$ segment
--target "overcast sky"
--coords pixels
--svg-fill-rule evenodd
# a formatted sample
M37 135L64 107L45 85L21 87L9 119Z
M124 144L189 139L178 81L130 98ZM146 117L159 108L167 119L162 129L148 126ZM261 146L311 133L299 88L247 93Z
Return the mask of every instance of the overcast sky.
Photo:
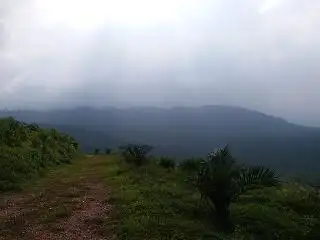
M320 126L320 0L314 0L232 0L135 0L112 0L0 0L0 107L48 107L86 105L98 106L113 105L153 105L162 106L185 105L209 105L214 104L237 105L273 114L295 122Z

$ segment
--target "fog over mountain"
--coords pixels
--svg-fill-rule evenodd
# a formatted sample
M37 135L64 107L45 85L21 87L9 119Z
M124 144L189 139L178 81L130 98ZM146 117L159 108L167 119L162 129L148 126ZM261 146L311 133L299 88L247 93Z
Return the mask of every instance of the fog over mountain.
M207 153L218 147L228 144L238 161L242 163L268 166L287 174L306 174L311 178L319 175L320 168L319 161L320 128L305 127L289 123L281 118L277 118L258 112L236 107L218 106L207 106L205 107L180 107L168 109L151 107L147 108L137 107L124 109L108 108L101 109L87 108L79 108L64 110L38 111L0 111L0 117L12 116L21 121L30 123L35 122L43 127L54 128L72 135L79 142L82 149L87 152L93 152L95 148L105 149L107 147L116 150L119 146L129 143L146 143L154 147L152 154L159 156L167 156L174 157L177 161L191 157L205 157Z
M133 1L125 0L113 1L91 0L0 0L0 108L56 108L80 106L136 106L142 105L167 107L172 106L234 105L257 110L284 118L292 122L308 125L320 126L320 114L318 107L320 100L320 71L318 65L320 61L320 0L265 0L261 1L201 0L152 1L142 0Z

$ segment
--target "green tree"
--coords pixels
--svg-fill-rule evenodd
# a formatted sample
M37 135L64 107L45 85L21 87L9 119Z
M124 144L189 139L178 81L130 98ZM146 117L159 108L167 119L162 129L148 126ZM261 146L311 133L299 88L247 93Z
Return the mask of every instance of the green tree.
M207 159L202 162L197 175L197 186L203 198L207 199L214 207L218 219L225 225L229 223L229 209L231 202L235 200L243 193L250 188L254 187L271 186L278 185L279 181L275 173L271 170L265 167L246 167L237 165L227 146L226 147L209 154Z
M135 164L136 166L140 166L146 163L148 159L147 157L148 153L152 150L152 147L148 145L130 144L129 144L125 146L121 146L120 149L124 158L126 162Z

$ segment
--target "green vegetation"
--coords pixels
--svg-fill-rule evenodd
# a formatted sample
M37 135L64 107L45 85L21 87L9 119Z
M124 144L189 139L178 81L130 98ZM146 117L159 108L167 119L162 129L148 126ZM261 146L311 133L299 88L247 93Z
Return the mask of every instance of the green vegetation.
M189 158L191 159L187 159L183 161L179 164L179 167L185 171L192 172L197 172L200 168L201 164L203 161L203 159L201 158Z
M198 239L244 240L251 239L320 239L320 201L318 193L310 187L295 183L282 183L277 186L247 189L235 202L231 202L230 209L230 218L234 226L233 231L223 233L216 222L212 218L212 207L202 197L196 186L187 181L190 172L178 167L172 172L158 165L159 161L150 160L147 164L137 167L122 160L118 155L98 156L89 156L65 167L56 169L44 178L36 181L24 190L25 195L33 197L19 207L25 208L23 221L14 221L14 219L0 219L0 227L5 239L20 239L25 229L25 223L33 227L42 226L49 231L65 231L61 229L57 230L57 223L73 215L73 211L77 211L77 203L84 198L95 198L94 193L88 192L88 184L94 189L100 183L112 190L105 202L113 206L111 211L106 218L99 219L99 231L109 236L115 233L120 240L133 239L131 240L150 239L158 240L165 239L193 240ZM59 227L68 229L70 227L58 224ZM0 207L6 203L0 203Z
M152 147L145 145L130 144L120 148L120 155L110 154L109 148L105 150L106 155L102 155L99 148L94 149L95 156L92 155L67 167L56 169L52 179L48 179L40 185L46 192L32 195L35 202L42 199L38 207L31 209L26 223L50 225L54 229L53 223L71 216L75 210L80 197L86 198L91 190L90 200L99 196L99 203L111 204L113 208L106 219L97 219L104 232L115 232L120 240L134 239L220 239L227 240L250 239L320 239L320 201L319 190L295 181L281 182L273 171L265 167L253 167L238 165L227 147L209 154L207 159L195 158L186 160L177 165L173 159L166 157L157 158L149 156ZM47 168L66 163L71 163L72 158L77 154L79 147L74 139L53 129L43 129L34 124L26 124L10 118L0 120L0 191L12 190L21 187L23 183L39 175ZM23 232L24 226L5 220L0 223L5 232L13 236L19 232ZM97 194L93 191L103 191L105 186L110 190L109 199L104 199L104 194ZM103 182L104 187L97 188ZM59 197L53 201L54 195ZM27 202L25 207L30 207ZM0 206L6 204L0 202Z
M53 129L41 129L35 124L27 124L17 121L10 117L11 118L0 119L0 191L6 191L19 188L20 184L24 181L40 174L47 168L65 163L70 163L77 152L79 147L76 141L72 137L60 133Z
M122 155L125 161L128 163L134 164L136 166L141 166L147 163L148 161L148 156L147 158L148 153L152 150L152 147L148 145L129 144L125 146L123 146L121 147L122 153Z
M194 172L185 169L184 163L173 171L168 171L160 165L160 161L151 160L140 168L116 158L109 159L106 171L108 183L114 190L111 201L118 213L112 218L117 224L117 231L119 239L222 239L226 240L251 239L320 239L320 201L319 194L313 188L296 183L280 183L272 171L263 167L255 167L249 168L242 166L238 166L232 161L227 160L228 152L218 162L217 157L226 152L222 149L210 156L207 161L203 161L198 173L200 184L203 176L208 176L210 185L207 192L201 188L190 179L196 180ZM219 214L215 218L211 218L213 213L218 213L220 206L213 208L216 199L223 199L230 208L230 221L233 227L226 232L221 227L220 223L224 216ZM211 195L211 201L205 201L209 198L201 198L201 195L215 192L216 196ZM208 174L203 172L206 167L213 167ZM227 194L230 193L230 202ZM224 185L220 185L220 179ZM210 164L218 164L214 166Z
M167 157L161 157L159 160L159 165L164 168L170 170L171 170L175 169L176 165L176 161L174 159Z
M227 146L225 148L217 150L216 152L210 153L207 160L202 162L197 174L197 187L200 192L202 197L206 198L214 206L218 221L224 225L229 224L229 209L231 202L235 200L249 188L252 187L275 186L278 184L278 180L274 172L264 167L239 167L236 163Z
M0 198L0 239L10 240L49 239L83 239L88 229L93 229L96 231L91 235L91 239L110 239L109 236L113 235L112 231L108 231L104 224L104 219L107 215L104 204L108 195L109 187L105 186L106 169L113 156L103 157L98 155L79 158L71 164L61 167L50 169L45 176L35 179L24 185L23 189L17 193L1 193ZM102 204L92 204L93 201ZM73 219L70 225L70 219Z
M30 121L41 122L41 126L55 128L72 136L80 143L82 150L90 154L94 152L94 148L100 148L102 153L106 147L115 148L130 142L151 144L155 148L152 154L158 157L165 155L173 157L179 161L192 157L206 157L205 154L228 143L233 154L239 162L249 165L256 164L276 169L283 175L295 176L301 174L318 184L320 180L318 176L320 171L319 156L320 128L305 127L289 123L282 119L266 115L262 113L241 108L228 106L205 106L201 107L187 107L165 108L145 107L119 108L87 108L61 109L42 111L31 111L26 110L16 111L0 111L0 116L15 116L24 121Z
M185 239L199 239L204 233L213 234L211 223L206 221L206 209L201 206L200 195L194 188L189 186L184 180L184 174L179 171L168 171L158 165L155 161L150 161L149 164L138 167L127 163L115 158L108 162L107 173L107 184L111 185L114 190L112 195L111 202L115 207L117 214L113 217L117 224L117 234L119 239Z

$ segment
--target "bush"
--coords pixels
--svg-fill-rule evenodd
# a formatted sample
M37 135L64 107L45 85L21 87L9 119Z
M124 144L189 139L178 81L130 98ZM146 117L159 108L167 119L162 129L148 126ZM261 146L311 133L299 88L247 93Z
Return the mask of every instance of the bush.
M124 160L128 163L133 164L136 166L141 166L147 163L148 161L148 154L152 149L152 147L148 145L140 145L134 144L130 144L125 146L120 147Z
M304 231L301 222L297 222L298 219L303 219L299 215L288 209L278 207L273 207L272 205L264 204L259 204L254 202L244 205L232 207L234 214L234 220L238 226L241 226L242 231L254 236L259 239L306 239L304 236Z
M241 195L237 203L232 205L231 209L233 213L232 216L233 221L238 227L238 231L241 227L242 234L246 233L258 239L319 239L320 235L319 221L320 199L318 195L314 195L312 188L299 184L290 182L277 187L262 188L250 190Z
M229 225L229 209L231 202L235 200L250 187L255 186L253 187L272 186L277 185L278 180L274 172L264 167L241 167L237 165L227 146L225 148L219 149L215 152L209 153L207 161L202 162L199 170L197 174L197 187L200 192L202 197L208 200L214 207L216 214L216 216L221 224L227 226Z
M175 169L176 165L176 164L175 160L167 157L161 157L159 160L159 165L162 167L170 170Z
M52 166L70 162L77 152L79 146L72 137L60 133L53 129L42 129L33 123L29 125L21 122L19 122L12 118L0 119L0 191L5 191L19 188L21 182L38 175L41 171L41 170Z
M190 172L197 172L199 169L201 165L201 164L204 160L201 158L189 158L191 159L187 159L183 161L179 164L179 166L182 170Z

